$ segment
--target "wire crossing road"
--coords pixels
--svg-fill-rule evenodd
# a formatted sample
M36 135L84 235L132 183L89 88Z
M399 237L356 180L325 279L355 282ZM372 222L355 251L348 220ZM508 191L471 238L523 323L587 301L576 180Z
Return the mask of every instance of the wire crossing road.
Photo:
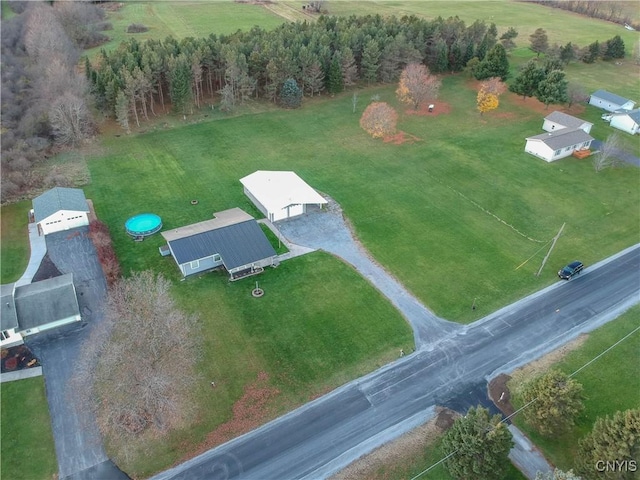
M433 415L434 407L461 396L479 382L502 372L508 372L560 346L584 332L592 330L611 320L640 301L640 245L636 245L595 266L586 268L582 274L568 282L560 282L470 325L459 328L437 342L425 345L420 350L341 388L255 430L154 477L155 480L194 479L210 480L238 478L259 480L310 479L324 478L336 472L364 454L421 424Z

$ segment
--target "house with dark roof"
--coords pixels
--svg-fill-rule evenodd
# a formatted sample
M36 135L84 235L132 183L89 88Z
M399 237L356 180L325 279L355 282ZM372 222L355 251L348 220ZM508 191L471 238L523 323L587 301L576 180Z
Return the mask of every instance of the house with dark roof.
M618 110L631 110L635 107L635 102L631 100L612 93L605 90L599 90L590 95L589 104L601 108L610 112L614 112Z
M529 153L546 161L551 162L571 155L575 152L589 150L591 143L594 139L582 129L573 129L565 128L552 132L545 133L531 137L526 138L525 152Z
M252 216L238 208L215 213L213 219L160 233L167 242L168 248L184 277L221 267L226 269L232 280L262 272L264 267L275 265L277 254L257 222Z
M544 117L543 130L550 132L565 128L574 129L582 129L588 134L593 126L593 124L563 112L555 111Z
M9 285L2 285L2 315L0 319L2 326L2 346L7 347L23 343L23 337L82 320L73 279L73 274L69 273L64 275L21 286Z
M616 112L610 115L610 125L613 127L633 135L640 133L640 108L638 109L632 110L625 112Z
M84 194L83 190L74 188L56 187L33 199L32 203L33 207L32 212L34 219L37 224L39 233L45 235L56 232L87 225L89 224L88 215L90 211L89 206Z

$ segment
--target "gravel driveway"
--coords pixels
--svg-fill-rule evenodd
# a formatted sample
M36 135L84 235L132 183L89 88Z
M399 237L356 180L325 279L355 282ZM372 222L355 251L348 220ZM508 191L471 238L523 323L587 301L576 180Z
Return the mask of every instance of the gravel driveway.
M320 249L335 255L351 265L389 300L409 322L413 330L417 349L436 341L462 328L459 324L440 319L423 305L394 278L372 259L370 255L354 237L344 219L340 206L330 198L326 197L330 203L325 209L276 223L277 227L286 238L293 243L311 248Z
M42 363L59 469L59 479L114 479L127 478L106 456L99 433L92 414L88 410L79 409L73 399L73 392L69 384L83 342L97 323L102 319L100 307L106 293L106 283L93 245L88 236L88 227L81 227L72 230L46 235L48 257L55 268L62 274L73 273L82 321L28 337L26 342Z

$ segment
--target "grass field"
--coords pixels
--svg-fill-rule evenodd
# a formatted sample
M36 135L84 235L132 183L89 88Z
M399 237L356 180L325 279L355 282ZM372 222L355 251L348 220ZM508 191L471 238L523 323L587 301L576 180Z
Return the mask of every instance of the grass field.
M0 277L2 283L8 283L13 282L20 278L24 272L29 260L30 249L27 229L28 221L28 213L31 207L31 203L27 201L23 201L14 204L2 206L0 210L1 230L0 255Z
M640 378L637 374L637 366L640 361L640 332L637 332L576 375L574 379L583 385L585 398L584 402L585 410L578 419L576 425L569 433L549 439L539 435L524 423L521 417L515 417L514 423L528 434L534 443L543 450L546 457L554 464L565 471L573 467L573 463L577 450L578 440L590 431L596 418L631 408L638 408L640 400ZM583 346L567 355L564 360L553 366L570 375L640 325L640 307L636 306L614 321L591 333Z
M235 436L271 417L284 413L316 396L377 368L396 358L400 348L409 349L413 344L411 330L393 307L352 269L329 255L319 252L287 261L257 277L229 283L225 272L214 273L176 283L173 291L181 307L199 315L204 345L198 370L203 381L195 396L200 402L196 424L165 439L142 444L139 451L130 450L130 460L116 459L129 475L144 476L168 466L190 452L221 424L234 421L232 409L240 408L238 401L247 387L254 383L259 374L266 374L269 379L265 385L280 392L262 407L252 426L245 418L232 431ZM256 279L265 293L264 297L255 300L250 294ZM163 258L168 263L175 267L171 258ZM216 381L216 388L212 390L209 383Z
M104 148L110 154L89 161L94 182L87 190L102 218L110 225L125 271L165 265L156 254L161 238L133 246L121 227L129 216L147 210L161 215L166 229L209 218L212 212L236 206L258 214L243 194L238 179L258 169L294 169L313 186L340 201L359 236L374 256L438 314L455 321L469 322L556 280L556 266L575 256L589 264L636 242L640 227L627 213L637 208L639 171L632 168L612 169L596 174L589 162L569 158L550 165L522 152L525 137L540 132L544 112L534 111L506 94L498 111L480 118L474 111L475 95L462 76L445 77L440 98L452 105L452 113L429 118L403 115L398 128L421 139L413 144L394 145L371 139L358 126L359 113L352 114L350 93L328 100L316 100L295 111L279 111L210 122L128 138L105 138ZM534 277L550 241L565 221L566 229L541 277ZM395 104L392 87L361 91L360 113L373 93ZM580 184L589 195L567 194L566 183ZM479 306L474 312L469 308L475 297ZM197 206L188 205L191 198L200 199ZM445 282L447 289L432 288Z
M45 393L45 387L43 377L37 377L13 382L1 383L1 418L0 441L2 445L2 455L0 455L0 478L7 479L51 480L57 477L57 463L55 455L51 425Z

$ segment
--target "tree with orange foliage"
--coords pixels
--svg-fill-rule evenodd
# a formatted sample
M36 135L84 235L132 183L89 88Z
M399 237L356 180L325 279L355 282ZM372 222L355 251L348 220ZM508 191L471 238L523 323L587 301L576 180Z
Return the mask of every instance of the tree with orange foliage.
M398 114L391 106L384 102L373 102L366 108L361 117L360 122L360 126L374 138L380 138L395 133L398 118Z
M440 80L429 72L428 68L424 65L419 63L410 63L404 69L401 74L398 88L396 91L398 98L401 102L411 105L417 110L420 105L436 98L441 84Z
M499 105L498 97L495 93L491 93L485 90L486 89L482 89L478 92L477 99L477 107L481 115L482 115L486 112L496 109Z

